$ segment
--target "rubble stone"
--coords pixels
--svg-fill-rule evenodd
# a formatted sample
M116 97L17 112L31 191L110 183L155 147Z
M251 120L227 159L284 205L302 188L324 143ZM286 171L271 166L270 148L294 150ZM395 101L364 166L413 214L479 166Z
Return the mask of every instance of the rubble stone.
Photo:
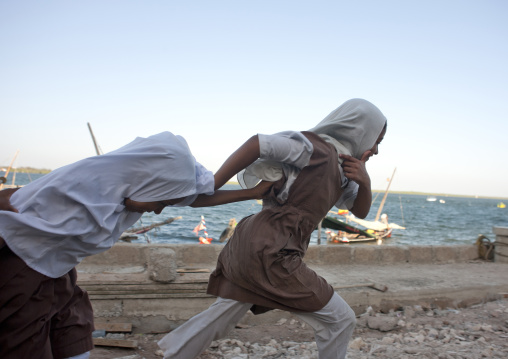
M508 321L508 299L501 299L496 301L459 310L447 309L435 311L433 316L428 316L423 307L410 307L416 312L414 316L405 315L409 312L404 307L404 326L396 325L402 321L394 312L385 314L371 310L369 314L360 318L367 318L365 326L356 328L348 347L347 359L375 358L380 359L406 358L453 359L479 359L483 358L502 359L508 358L508 337L506 333ZM311 341L312 336L307 336L308 340L291 339L295 334L295 328L305 331L298 320L286 320L273 325L275 335L270 336L263 332L263 328L248 327L235 329L228 338L215 341L198 359L273 359L278 358L319 359L316 343ZM139 349L137 353L139 358L153 359L162 357L160 349L153 344L164 334L156 334L148 340L140 340L141 345L153 343L152 350ZM96 348L91 353L90 359L111 359L123 356L111 353L100 355ZM389 323L393 327L390 333L382 334L380 327ZM251 334L242 336L242 332ZM312 331L307 325L307 332ZM257 333L255 338L251 333Z
M384 332L390 331L396 328L398 320L397 318L384 316L386 317L369 317L367 320L367 324L370 329L376 329L381 331Z

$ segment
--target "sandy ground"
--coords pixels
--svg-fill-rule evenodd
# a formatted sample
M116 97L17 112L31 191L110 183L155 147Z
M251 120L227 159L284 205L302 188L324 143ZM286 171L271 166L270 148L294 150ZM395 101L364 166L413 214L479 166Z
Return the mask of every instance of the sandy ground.
M394 359L417 358L456 359L461 358L473 359L484 358L508 358L508 298L465 308L430 309L417 306L406 307L387 313L376 313L370 310L359 316L355 331L349 346L347 359L374 358ZM227 338L213 343L209 349L199 356L200 359L281 358L318 358L311 328L300 321L283 319L274 325L243 326L232 331ZM91 354L90 359L159 359L163 356L156 343L165 334L143 334L141 335L126 335L124 339L132 339L138 342L137 349L123 349L108 347L96 347Z

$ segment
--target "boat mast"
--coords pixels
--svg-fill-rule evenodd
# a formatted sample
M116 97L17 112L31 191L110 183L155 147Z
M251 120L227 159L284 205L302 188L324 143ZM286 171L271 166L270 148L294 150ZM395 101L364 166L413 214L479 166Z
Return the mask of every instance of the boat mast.
M388 191L390 187L392 181L396 170L396 167L393 172L386 190L375 218L375 221L378 221L386 199L387 197Z
M19 150L17 150L9 166L6 171L4 177L6 182L7 178L7 177L16 158L19 152ZM5 182L1 181L0 184L0 191L3 187Z
M98 145L92 130L90 123L87 122L88 127L92 138L97 155L101 155L101 152Z

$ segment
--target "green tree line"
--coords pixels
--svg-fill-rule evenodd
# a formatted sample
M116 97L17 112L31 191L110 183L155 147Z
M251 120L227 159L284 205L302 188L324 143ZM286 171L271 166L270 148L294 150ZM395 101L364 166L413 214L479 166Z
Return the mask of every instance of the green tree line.
M41 169L29 167L18 167L16 168L12 168L10 169L10 173L15 173L13 172L22 173L31 173L46 174L52 171L49 169ZM0 170L0 175L4 174L6 169L9 167L7 166L0 166L1 172Z

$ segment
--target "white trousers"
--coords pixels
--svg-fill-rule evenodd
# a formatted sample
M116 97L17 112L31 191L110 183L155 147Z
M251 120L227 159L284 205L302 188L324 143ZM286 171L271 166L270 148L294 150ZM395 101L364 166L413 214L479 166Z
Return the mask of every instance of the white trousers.
M163 350L165 359L193 359L207 349L213 340L217 340L226 336L236 325L253 305L249 303L244 303L219 297L208 309L198 314L162 338L158 343L159 347ZM349 306L338 294L334 293L327 305L319 311L313 312L302 312L294 313L313 328L320 359L341 359L345 358L349 340L352 336L356 321L355 314Z
M89 359L90 355L90 354L89 350L88 352L83 353L75 356L66 358L67 359Z

